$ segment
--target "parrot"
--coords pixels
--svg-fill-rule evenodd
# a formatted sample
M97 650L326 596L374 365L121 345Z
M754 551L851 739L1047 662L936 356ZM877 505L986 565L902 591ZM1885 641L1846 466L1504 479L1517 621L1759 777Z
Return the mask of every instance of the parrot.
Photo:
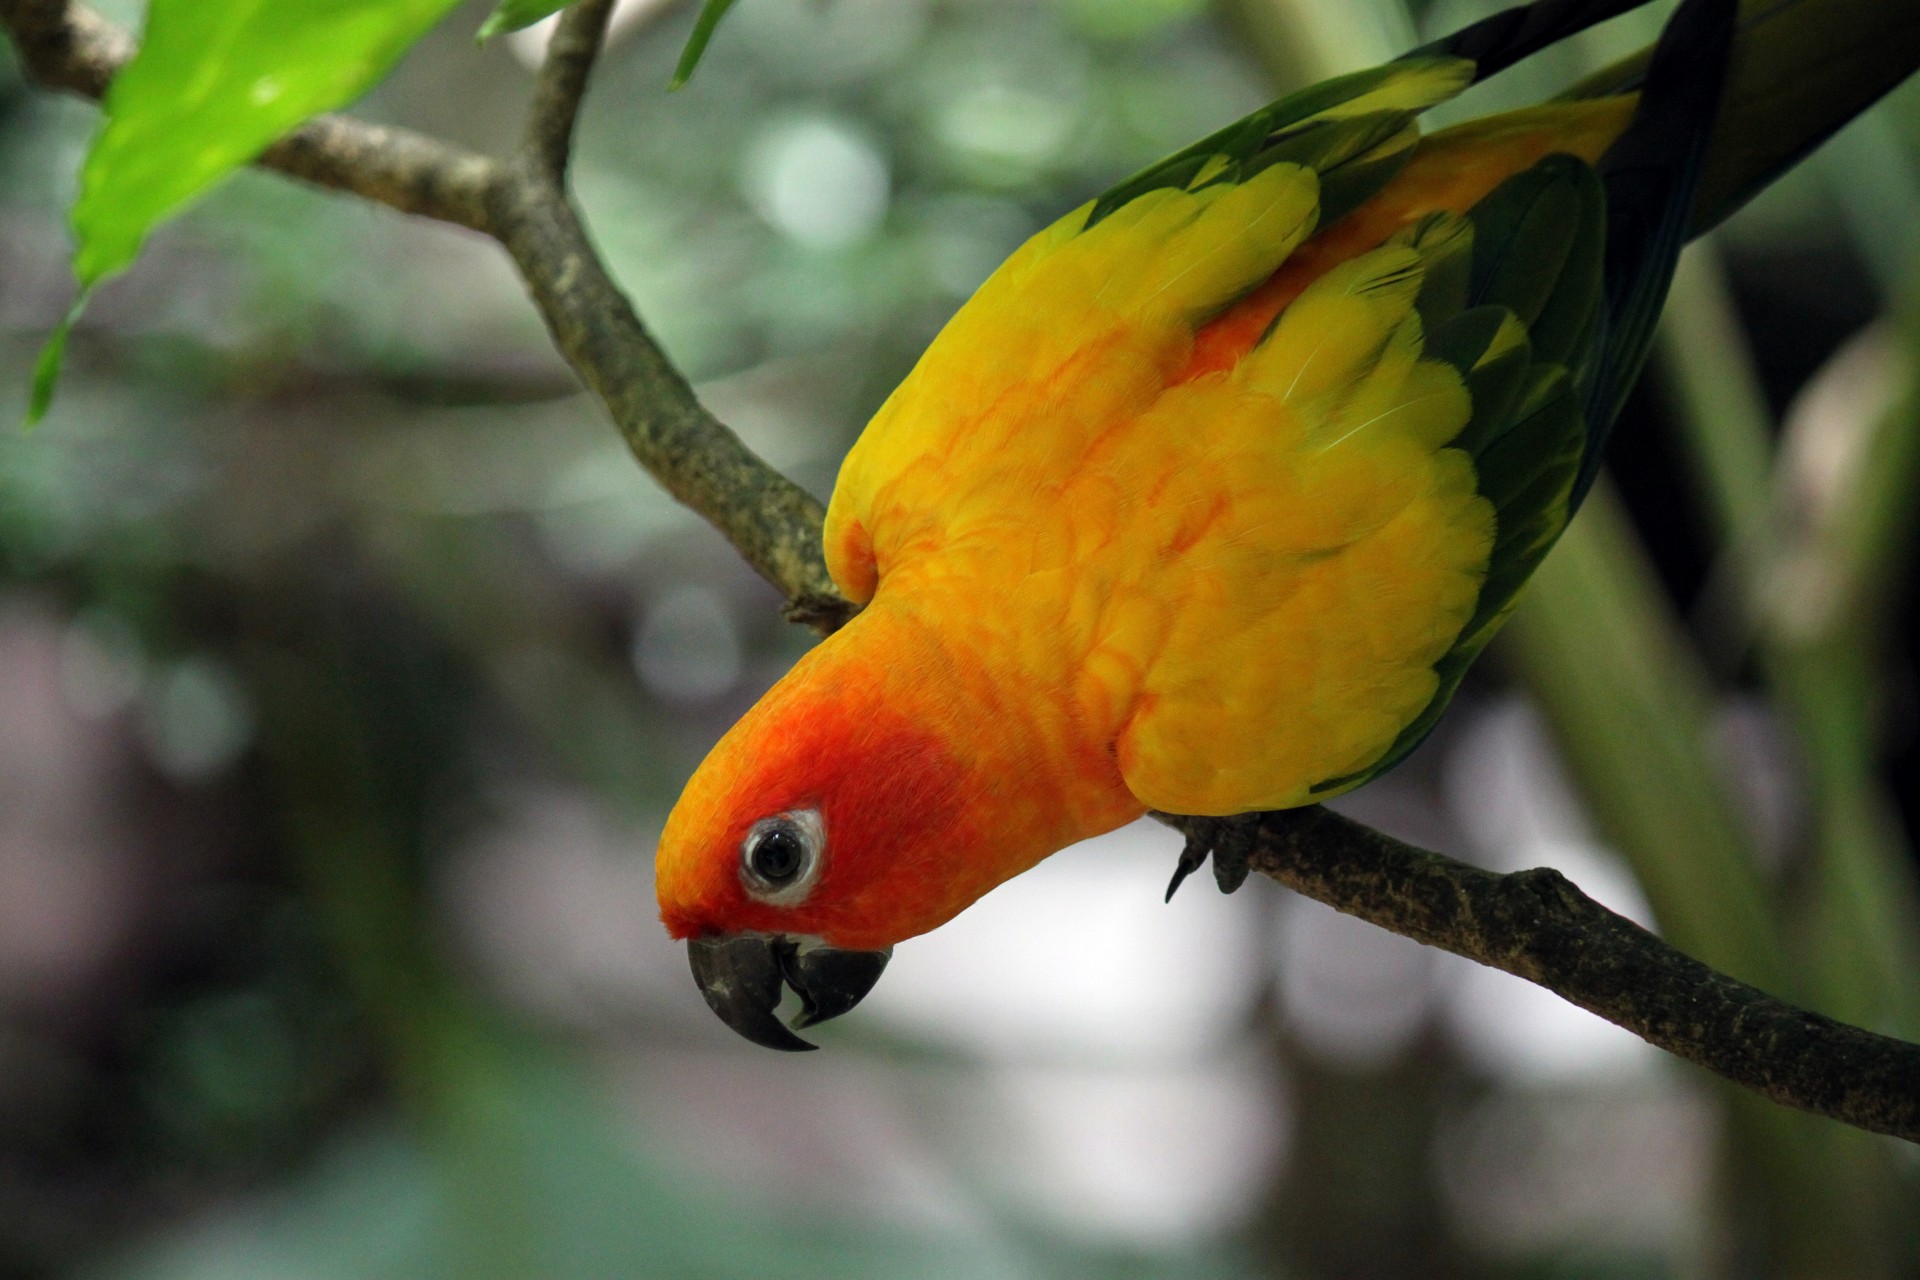
M1549 102L1422 134L1419 115L1533 53L1643 0L1544 0L1495 14L1392 61L1293 93L1125 181L1031 237L960 308L866 426L841 466L822 533L832 580L860 611L796 663L710 750L670 813L655 854L659 911L712 1011L749 1041L779 1050L813 1049L796 1031L848 1012L873 988L896 943L932 929L1054 852L1154 812L1215 817L1317 804L1380 776L1421 743L1594 482L1609 429L1644 362L1691 211L1734 40L1736 0L1684 0L1663 30L1637 91ZM790 987L800 1007L785 1023L777 1011Z

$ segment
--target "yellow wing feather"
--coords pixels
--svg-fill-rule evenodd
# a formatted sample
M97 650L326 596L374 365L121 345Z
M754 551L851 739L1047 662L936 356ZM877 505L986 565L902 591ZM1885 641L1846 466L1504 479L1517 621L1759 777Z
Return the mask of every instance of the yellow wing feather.
M829 510L825 535L829 570L850 597L864 602L880 574L914 547L964 536L981 519L1020 522L1023 509L1048 497L1019 489L1073 473L1101 435L1145 412L1188 358L1196 326L1267 276L1312 232L1317 211L1318 176L1296 165L1279 164L1240 184L1153 192L1084 230L1090 204L1067 216L1017 251L956 315L868 426L845 461ZM1011 508L999 490L1014 485Z
M1414 302L1423 278L1421 254L1401 244L1379 249L1334 268L1300 295L1268 336L1233 369L1172 385L1191 355L1194 327L1272 272L1313 229L1318 185L1311 172L1279 164L1238 185L1150 192L1085 230L1082 210L1037 237L1002 268L946 329L862 436L843 469L826 524L829 565L842 588L862 600L882 581L901 606L987 620L969 628L1011 679L1074 703L1077 723L1114 743L1125 782L1142 804L1185 813L1222 813L1300 803L1315 783L1360 770L1377 758L1435 693L1434 665L1472 614L1495 526L1464 453L1445 447L1469 419L1468 395L1452 367L1426 359Z
M1228 375L1156 407L1186 420L1223 422L1229 435L1163 497L1169 513L1205 494L1225 495L1225 510L1142 590L1169 602L1170 617L1117 744L1129 789L1146 805L1184 813L1224 813L1302 803L1314 784L1363 769L1381 755L1436 691L1432 667L1471 616L1492 544L1494 520L1465 453L1444 447L1469 420L1469 397L1452 367L1420 358L1420 330L1411 306L1421 280L1418 259L1399 247L1365 255L1328 274L1303 294L1267 341ZM1163 531L1178 523L1143 513L1139 524Z

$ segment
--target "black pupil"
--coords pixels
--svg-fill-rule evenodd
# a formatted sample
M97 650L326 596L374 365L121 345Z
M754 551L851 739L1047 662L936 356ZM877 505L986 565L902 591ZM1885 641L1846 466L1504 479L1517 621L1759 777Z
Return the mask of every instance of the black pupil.
M804 856L803 844L799 834L786 826L773 826L757 836L749 855L751 868L763 881L778 885L791 881L799 874Z

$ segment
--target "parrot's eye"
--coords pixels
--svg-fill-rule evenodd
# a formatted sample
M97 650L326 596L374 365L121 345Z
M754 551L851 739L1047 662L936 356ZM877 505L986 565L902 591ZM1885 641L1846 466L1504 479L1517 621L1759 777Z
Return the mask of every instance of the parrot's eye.
M825 844L824 822L818 811L809 809L786 812L756 822L741 845L741 879L751 896L773 905L792 906L804 900L818 877Z

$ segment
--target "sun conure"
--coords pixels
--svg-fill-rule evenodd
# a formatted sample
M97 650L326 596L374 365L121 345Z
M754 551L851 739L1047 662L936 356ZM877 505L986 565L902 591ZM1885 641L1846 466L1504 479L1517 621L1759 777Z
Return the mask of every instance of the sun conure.
M843 465L824 527L830 573L861 612L804 658L713 748L671 815L658 849L658 901L712 1008L747 1038L778 1049L810 1048L774 1014L785 984L801 998L796 1028L845 1012L873 985L894 943L932 928L1052 852L1156 810L1203 816L1300 806L1339 794L1391 768L1424 737L1593 482L1604 437L1641 366L1684 233L1732 42L1735 0L1686 0L1668 26L1637 93L1544 105L1421 136L1417 115L1509 64L1639 0L1547 0L1496 15L1396 61L1293 94L1136 176L1037 234L979 287L867 427Z

